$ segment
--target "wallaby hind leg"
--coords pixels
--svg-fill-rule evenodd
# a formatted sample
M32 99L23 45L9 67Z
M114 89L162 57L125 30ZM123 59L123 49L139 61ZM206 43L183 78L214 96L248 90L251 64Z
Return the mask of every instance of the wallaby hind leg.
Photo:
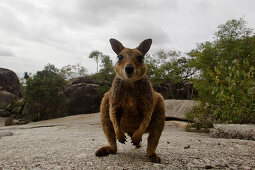
M103 99L101 104L100 109L101 124L104 132L109 144L109 146L104 146L97 150L95 154L97 156L105 156L111 154L115 154L117 151L116 136L114 130L113 125L110 119L109 114L109 97L108 93L106 93Z
M149 127L148 128L149 135L148 140L147 151L147 155L152 162L160 163L161 159L160 158L155 152L156 149L159 141L159 139L163 130L165 121L165 116L164 101L162 97L158 95L157 100L158 100L153 113L152 116Z

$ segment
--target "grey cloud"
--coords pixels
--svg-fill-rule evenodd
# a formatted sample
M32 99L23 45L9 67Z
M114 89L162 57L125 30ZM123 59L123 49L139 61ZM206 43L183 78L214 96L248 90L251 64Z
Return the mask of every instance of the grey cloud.
M21 72L28 71L32 66L23 66L23 59L26 58L29 64L34 65L33 71L43 67L44 63L50 62L59 66L78 63L82 61L90 71L95 71L93 61L87 57L91 51L95 49L107 53L113 54L108 41L109 38L115 38L119 40L128 47L135 47L143 40L147 38L153 38L153 45L151 50L164 49L168 49L174 47L183 51L194 48L195 44L201 42L208 40L212 37L213 33L217 29L217 25L224 23L229 19L238 18L244 15L247 19L249 24L253 27L255 22L253 6L255 2L248 0L239 1L237 0L228 0L224 1L216 0L193 0L189 1L183 0L159 0L155 1L149 0L72 0L63 0L59 1L45 0L41 1L37 0L1 0L0 7L0 41L1 47L9 47L0 52L6 56L10 56L15 54L15 57L1 57L0 66L8 66ZM16 61L19 57L20 62Z
M4 48L1 48L0 46L0 57L14 57L15 55L10 51Z
M0 20L4 22L2 27L5 31L10 33L25 40L29 40L58 48L63 48L61 49L69 51L68 45L69 47L68 38L66 32L83 33L91 32L91 27L107 25L108 24L114 25L118 29L122 29L123 25L128 25L128 22L135 22L124 18L130 17L143 19L152 15L154 11L160 10L164 7L168 6L172 9L176 8L176 0L170 1L167 3L161 0L153 3L153 1L141 1L129 0L125 1L113 0L102 1L98 0L74 0L71 4L69 0L64 0L60 3L51 1L43 5L35 5L38 3L29 3L25 1L19 1L16 0L8 2L11 6L0 5ZM165 33L161 28L153 27L145 23L148 30L147 34L151 36L156 35L154 39L159 43L162 43L166 38ZM126 36L132 39L136 37L141 38L143 37L143 29L141 26L137 29L135 25L131 25L131 29L127 32L123 30L120 34L124 33L123 38L127 34L131 33L131 36Z
M70 49L67 48L68 42L65 32L65 28L60 26L56 21L55 23L54 17L50 20L47 11L44 10L31 4L19 1L15 1L16 3L12 3L13 1L11 1L11 7L0 3L0 14L1 26L0 30L5 32L11 36L17 38L23 39L23 41L31 41L45 45L52 46L58 48L63 49L67 51Z
M168 43L170 43L170 38L169 38L167 33L159 26L152 23L141 20L142 21L137 20L137 21L132 23L128 23L121 25L119 31L118 29L119 37L122 39L124 39L132 43L133 44L137 43L137 41L141 41L148 38L152 38L153 40L153 44L159 46Z
M16 16L14 12L13 12L5 6L1 4L0 5L0 14L1 26L1 30L3 30L7 32L11 32L13 34L17 35L24 32L24 23Z
M141 1L131 0L127 0L123 1L117 0L74 0L72 4L66 2L71 2L69 1L64 1L67 3L63 3L59 4L57 9L52 9L52 13L60 18L59 19L69 24L69 26L75 26L79 27L84 26L101 26L106 24L115 22L116 18L124 18L127 16L135 16L133 15L139 16L142 12L146 18L151 15L155 12L162 10L162 8L167 7L171 9L176 9L177 5L176 0L172 0L167 2L167 3L163 0L155 1L145 0Z

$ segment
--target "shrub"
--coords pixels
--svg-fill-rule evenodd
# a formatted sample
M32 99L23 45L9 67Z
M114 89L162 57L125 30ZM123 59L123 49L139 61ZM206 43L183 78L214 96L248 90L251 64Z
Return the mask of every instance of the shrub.
M40 120L58 117L64 115L64 110L65 100L64 95L63 93L66 82L63 78L58 72L54 65L46 65L43 71L38 71L35 75L28 78L26 84L25 93L25 97L26 105L24 109L24 111L28 116L29 114L30 119L36 121L36 120Z
M214 118L211 120L216 121L232 123L255 123L255 70L254 66L255 60L255 37L251 29L246 28L246 23L242 18L239 20L233 20L229 21L224 24L219 26L219 30L215 34L215 39L211 42L206 42L199 45L196 49L191 51L190 55L193 59L192 60L191 65L200 71L200 75L199 79L195 81L195 87L199 95L199 99L201 103L200 107L187 115L190 118L194 119L196 118L200 120L200 125L209 117Z

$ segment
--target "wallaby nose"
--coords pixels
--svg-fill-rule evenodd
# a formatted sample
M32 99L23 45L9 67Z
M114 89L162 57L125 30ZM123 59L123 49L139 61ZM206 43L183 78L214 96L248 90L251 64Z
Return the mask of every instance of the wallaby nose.
M133 73L134 72L134 68L132 64L128 64L127 66L126 64L125 71L128 75L129 75Z

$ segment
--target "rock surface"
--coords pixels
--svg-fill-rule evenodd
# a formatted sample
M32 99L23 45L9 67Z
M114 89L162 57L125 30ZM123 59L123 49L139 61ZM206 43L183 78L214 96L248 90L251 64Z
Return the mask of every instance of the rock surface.
M210 129L210 133L208 134L212 137L219 138L224 138L231 139L229 138L236 139L241 139L254 140L255 142L255 125L253 124L225 124L227 125L221 124L214 124L214 128Z
M157 151L162 160L162 164L151 163L146 156L147 134L143 136L142 146L139 150L132 146L129 137L126 145L118 143L118 150L117 154L104 157L96 157L95 152L99 147L108 144L102 130L99 120L99 114L85 114L27 124L27 125L4 127L0 128L0 132L11 131L14 136L5 136L0 139L0 169L203 169L207 168L218 169L255 169L255 141L247 140L211 138L206 134L185 132L182 126L178 126L170 121L167 121L158 146Z
M3 137L8 136L12 136L14 134L12 132L8 131L1 132L0 130L0 138Z
M68 84L70 85L68 86L81 83L90 84L104 85L106 84L110 85L112 83L104 81L95 79L93 79L87 76L82 76L84 77L79 77L75 78L70 81L69 82Z
M0 117L0 127L1 127L5 126L5 122L6 118L4 118Z
M85 76L81 77L75 78L69 81L64 93L67 98L67 112L72 115L75 114L93 113L98 112L103 94L108 90L107 87L110 88L110 82L104 81L102 81Z
M171 99L169 100L165 100L166 117L169 118L177 119L182 120L186 120L185 114L190 111L192 110L193 106L194 106L198 103L196 101L190 100L177 100Z
M95 84L77 83L79 84L74 84L70 86L65 90L65 94L68 99L67 100L67 112L71 114L93 113L99 111L99 107L101 100L101 99L97 92L98 87L99 86Z
M172 97L172 95L170 89L168 87L161 85L154 85L153 87L155 91L159 93L166 99Z
M185 100L183 99L189 100L194 99L192 98L197 97L198 94L194 87L194 83L189 81L184 81L180 83L170 83L170 82L158 85L155 85L153 86L155 90L156 91L162 95L165 99L171 98Z
M0 68L0 84L1 88L0 89L5 90L17 96L18 100L19 99L23 97L21 86L18 78L16 74L12 71L4 68Z
M16 95L13 94L7 91L3 90L1 91L0 92L0 108L4 108L4 106L6 106L11 103L15 101L16 99Z

